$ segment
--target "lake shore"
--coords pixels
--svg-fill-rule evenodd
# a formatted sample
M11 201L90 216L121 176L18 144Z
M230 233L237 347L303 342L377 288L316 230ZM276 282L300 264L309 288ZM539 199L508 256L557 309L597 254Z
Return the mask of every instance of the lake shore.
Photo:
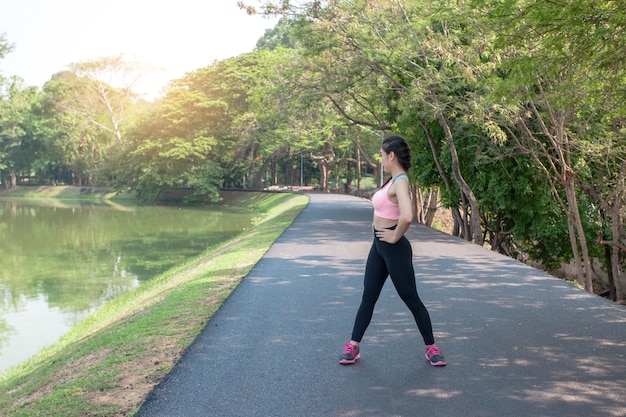
M129 416L135 413L150 391L166 375L221 304L305 206L308 200L304 195L272 193L230 192L224 196L224 203L247 207L259 211L259 219L255 227L223 245L175 267L136 289L112 301L80 323L59 341L34 357L0 376L0 415L13 416L63 415L68 416ZM25 187L38 198L50 198L50 188L68 198L85 195L85 190L64 187ZM99 199L114 199L108 189L90 193L91 197ZM0 196L29 198L23 189L19 195L4 191Z
M60 186L18 186L13 189L0 188L0 196L32 199L37 198L64 199L99 200L136 200L135 194L131 192L117 191L110 187L95 187L58 185Z

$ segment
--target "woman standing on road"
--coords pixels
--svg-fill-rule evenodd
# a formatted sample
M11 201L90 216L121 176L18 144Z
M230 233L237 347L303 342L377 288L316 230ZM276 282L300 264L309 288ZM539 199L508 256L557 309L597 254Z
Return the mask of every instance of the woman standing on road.
M389 275L400 297L411 311L426 345L426 359L434 366L442 366L446 364L445 360L439 349L435 344L430 317L426 308L418 296L412 260L412 250L410 242L404 235L413 219L412 207L409 190L409 182L407 173L411 165L409 148L405 140L398 136L390 136L383 141L381 148L382 162L384 171L391 174L391 178L373 196L374 215L373 222L374 240L367 259L362 300L356 316L351 339L346 345L338 363L343 364L354 364L360 357L359 343L371 321L375 305Z

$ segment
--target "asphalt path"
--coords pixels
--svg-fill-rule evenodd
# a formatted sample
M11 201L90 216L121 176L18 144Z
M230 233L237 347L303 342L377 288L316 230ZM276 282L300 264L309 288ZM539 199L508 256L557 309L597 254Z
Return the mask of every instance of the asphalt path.
M311 194L309 204L223 304L166 379L153 390L137 415L141 417L169 417L328 416L347 417L393 416L463 417L626 416L626 308L585 292L519 262L419 224L413 224L406 235L412 241L418 290L431 315L436 339L447 359L446 367L432 367L425 361L423 342L410 313L388 279L361 347L361 359L354 365L342 366L337 363L344 345L349 338L361 294L365 259L371 242L371 202L350 196Z

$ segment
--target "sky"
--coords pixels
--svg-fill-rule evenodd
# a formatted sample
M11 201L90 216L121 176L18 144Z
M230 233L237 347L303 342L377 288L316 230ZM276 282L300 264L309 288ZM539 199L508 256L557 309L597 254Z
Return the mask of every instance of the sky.
M265 30L273 27L278 20L248 15L237 7L237 0L0 0L0 34L4 33L8 42L14 45L13 51L0 60L0 74L6 77L15 76L22 78L27 86L42 87L54 74L67 68L68 64L121 56L127 62L143 62L154 69L142 79L137 89L147 98L154 98L169 80L180 78L186 73L209 65L214 62L252 51Z

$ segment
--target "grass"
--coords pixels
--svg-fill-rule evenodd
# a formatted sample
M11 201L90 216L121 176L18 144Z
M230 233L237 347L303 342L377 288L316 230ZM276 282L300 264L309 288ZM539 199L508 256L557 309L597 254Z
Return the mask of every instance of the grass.
M117 191L111 188L70 186L60 186L21 186L9 191L5 191L6 195L15 198L32 198L55 199L69 199L92 200L108 200L112 199L119 200L136 200L134 193Z
M361 189L369 189L376 188L376 178L371 175L361 177ZM335 177L331 177L328 184L330 189L334 189L336 188L343 189L346 182L346 178L340 178L337 184L336 180L335 182ZM354 190L357 186L357 179L355 178L351 181L351 185Z
M220 246L208 249L204 254L172 269L112 301L77 325L55 344L43 350L30 360L4 373L0 379L0 416L82 416L131 416L135 414L151 389L165 377L222 303L306 205L308 199L303 195L246 193L238 203L258 209L260 214L255 228Z

